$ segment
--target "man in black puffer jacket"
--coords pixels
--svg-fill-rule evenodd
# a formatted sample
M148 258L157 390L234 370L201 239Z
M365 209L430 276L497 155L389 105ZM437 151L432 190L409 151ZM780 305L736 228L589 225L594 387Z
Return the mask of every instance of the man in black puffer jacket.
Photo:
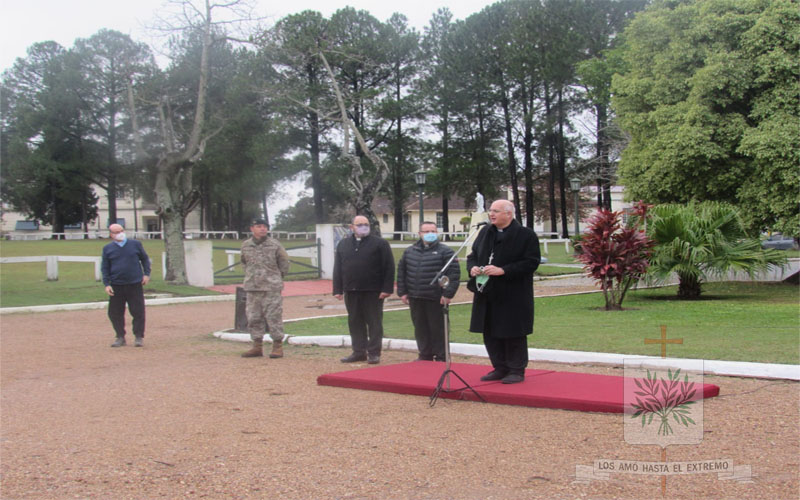
M409 304L419 352L419 360L428 360L445 361L444 328L444 319L442 306L449 304L458 289L460 276L460 269L457 259L452 260L445 273L450 281L447 287L443 289L438 283L430 284L431 281L453 255L453 250L439 241L435 222L422 222L420 233L420 240L410 247L406 249L398 264L397 281L398 294L404 303Z

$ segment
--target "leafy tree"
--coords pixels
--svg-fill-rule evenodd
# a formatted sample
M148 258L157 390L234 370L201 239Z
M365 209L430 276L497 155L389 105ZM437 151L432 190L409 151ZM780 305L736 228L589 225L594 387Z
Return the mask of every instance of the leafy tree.
M389 45L387 59L391 71L387 83L387 87L380 105L379 116L391 126L391 131L387 133L383 150L387 154L389 170L387 186L384 188L392 205L394 216L394 232L402 231L403 214L406 202L413 189L412 174L416 166L421 166L419 161L415 162L414 158L419 148L418 143L419 130L414 124L419 115L420 105L414 94L410 90L417 77L420 56L419 41L419 34L408 26L406 17L395 13L386 24L387 41ZM395 233L395 238L399 239L400 235Z
M3 109L2 124L3 144L7 149L3 154L4 166L2 189L3 195L15 209L35 219L49 223L57 234L64 231L65 224L83 223L86 231L88 224L97 217L96 198L90 186L98 152L89 139L88 129L82 118L86 110L85 104L76 90L82 86L82 76L76 63L75 55L54 42L41 42L29 48L27 57L18 59L13 68L3 74Z
M314 202L312 197L304 197L299 199L294 206L282 210L276 215L274 227L275 230L301 232L310 231L314 231L315 225Z
M638 210L639 216L632 225L623 228L621 212L613 212L603 209L598 210L589 220L587 229L576 242L576 251L578 260L585 264L584 268L588 275L599 282L604 294L606 310L621 310L623 301L628 290L644 276L648 268L648 259L653 242L649 240L641 226L646 217L647 206L639 203Z
M597 206L611 210L611 186L616 179L616 160L613 156L614 149L612 145L614 138L619 133L614 125L611 110L611 82L613 74L621 71L621 62L618 54L612 51L620 39L619 35L624 26L634 14L645 7L647 0L588 0L578 23L578 31L582 34L589 59L579 62L576 67L578 81L584 90L583 96L589 105L595 121L592 133L595 145L595 153L590 161L593 167L595 182L597 189Z
M324 201L328 185L323 181L322 156L326 151L324 141L325 134L331 125L320 112L326 109L331 93L324 81L326 73L318 54L327 35L328 22L319 12L305 11L298 14L285 17L278 21L272 29L262 34L258 40L262 58L277 72L279 82L269 88L286 122L304 137L304 148L309 157L308 168L312 192L315 223L325 223L328 215Z
M631 135L630 143L623 153L619 172L630 196L660 203L682 203L692 200L724 201L740 206L748 229L778 228L795 237L800 233L800 177L796 174L800 156L800 112L796 102L800 87L800 67L796 59L800 43L797 36L800 14L796 0L660 0L635 18L623 34L625 43L619 49L627 70L612 80L613 104L623 128Z
M441 193L442 201L443 227L449 227L449 200L454 191L452 185L455 178L455 156L451 141L452 129L450 120L455 108L455 89L458 85L458 74L447 62L451 36L454 25L451 12L445 8L441 8L433 15L422 39L420 47L423 55L421 59L420 76L413 90L417 93L427 120L437 138L429 146L433 170L428 182L431 186L430 191Z
M692 203L686 205L668 204L655 206L651 211L652 217L648 223L647 232L655 243L648 277L657 282L665 282L675 273L679 279L678 297L682 299L696 299L700 297L702 283L712 277L726 276L729 271L745 272L752 277L757 273L773 266L783 266L786 257L779 251L772 249L762 250L759 239L749 238L737 209L728 204L720 202Z
M223 129L221 90L219 85L214 85L212 50L224 50L225 37L221 25L230 25L230 20L218 21L215 16L222 10L235 10L247 2L239 0L217 3L207 0L193 4L193 0L176 0L171 4L178 9L174 18L179 25L167 24L161 28L176 36L173 40L173 61L156 92L155 104L161 134L158 157L153 168L155 179L154 189L157 212L163 221L166 253L166 281L176 284L187 284L183 238L183 226L185 218L200 202L200 193L194 181L194 167L202 157L209 141ZM139 135L137 109L131 109L135 132ZM140 136L137 141L139 155L145 156Z
M132 142L127 102L129 83L149 79L156 70L154 60L149 48L143 44L134 42L129 36L116 31L103 29L89 38L76 40L74 49L82 78L82 86L71 90L78 92L84 104L88 131L96 139L98 147L102 149L104 158L99 161L95 182L106 190L108 201L108 217L110 222L117 221L116 197L123 164L132 162Z

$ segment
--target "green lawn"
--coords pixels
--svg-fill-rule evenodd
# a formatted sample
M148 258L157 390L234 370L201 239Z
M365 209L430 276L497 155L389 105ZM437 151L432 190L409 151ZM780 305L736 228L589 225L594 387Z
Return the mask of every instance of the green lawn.
M94 280L94 265L90 263L79 263L59 262L59 281L46 281L46 270L44 261L39 263L9 264L0 265L0 307L10 307L103 301L107 300L102 283ZM110 240L78 240L56 241L0 241L0 255L4 257L21 256L58 255L101 256L102 248ZM164 247L162 240L141 240L152 261L151 281L145 288L145 294L167 293L177 296L214 295L218 293L196 287L167 285L162 278L161 255Z
M668 355L674 357L798 364L800 360L800 319L798 313L798 287L784 284L740 283L718 283L706 285L702 300L690 302L675 300L676 287L631 291L626 299L624 311L610 312L602 310L603 299L600 293L536 299L534 334L529 337L529 346L537 348L633 354L659 356L659 345L644 345L644 338L660 338L660 325L666 325L668 338L683 338L683 345L668 345ZM307 320L285 324L287 333L294 335L343 335L348 333L345 317ZM451 342L482 343L481 335L468 332L470 305L451 306ZM384 314L385 337L414 339L408 311L397 311Z
M45 262L34 263L0 265L0 306L5 307L104 301L107 297L100 282L94 281L94 264L59 262L59 281L47 282ZM0 241L0 257L52 255L101 256L103 246L110 240L47 240L43 241ZM151 282L144 288L147 294L167 293L178 296L213 295L217 293L203 288L167 285L162 278L161 255L164 250L163 240L140 240L152 261ZM214 269L218 270L227 266L227 258L224 248L240 249L242 241L234 240L212 240ZM231 273L224 273L215 279L215 284L234 284L242 282L241 266L236 266ZM314 241L296 240L281 241L286 248L312 244ZM314 272L293 275L288 279L315 279L318 274ZM291 264L290 273L298 273L309 269L297 264ZM310 259L292 258L292 260L310 264Z

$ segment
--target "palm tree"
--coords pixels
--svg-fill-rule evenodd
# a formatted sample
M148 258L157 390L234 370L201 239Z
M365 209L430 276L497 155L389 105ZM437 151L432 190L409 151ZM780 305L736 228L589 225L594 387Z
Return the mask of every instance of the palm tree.
M762 249L759 240L748 237L738 211L729 204L717 202L692 203L685 205L667 204L654 207L650 213L652 218L648 226L648 235L655 243L647 276L653 281L664 283L674 272L679 278L678 297L682 299L698 299L701 293L701 283L712 277L726 276L730 270L745 272L753 279L758 272L767 270L773 266L783 266L787 258L775 249Z

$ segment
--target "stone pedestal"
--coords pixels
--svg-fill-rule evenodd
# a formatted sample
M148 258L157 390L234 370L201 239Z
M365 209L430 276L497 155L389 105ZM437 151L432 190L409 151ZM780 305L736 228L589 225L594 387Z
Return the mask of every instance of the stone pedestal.
M246 311L246 302L247 294L243 287L236 287L235 310L234 331L240 332L249 333L248 329ZM269 332L269 327L265 324L265 333Z

